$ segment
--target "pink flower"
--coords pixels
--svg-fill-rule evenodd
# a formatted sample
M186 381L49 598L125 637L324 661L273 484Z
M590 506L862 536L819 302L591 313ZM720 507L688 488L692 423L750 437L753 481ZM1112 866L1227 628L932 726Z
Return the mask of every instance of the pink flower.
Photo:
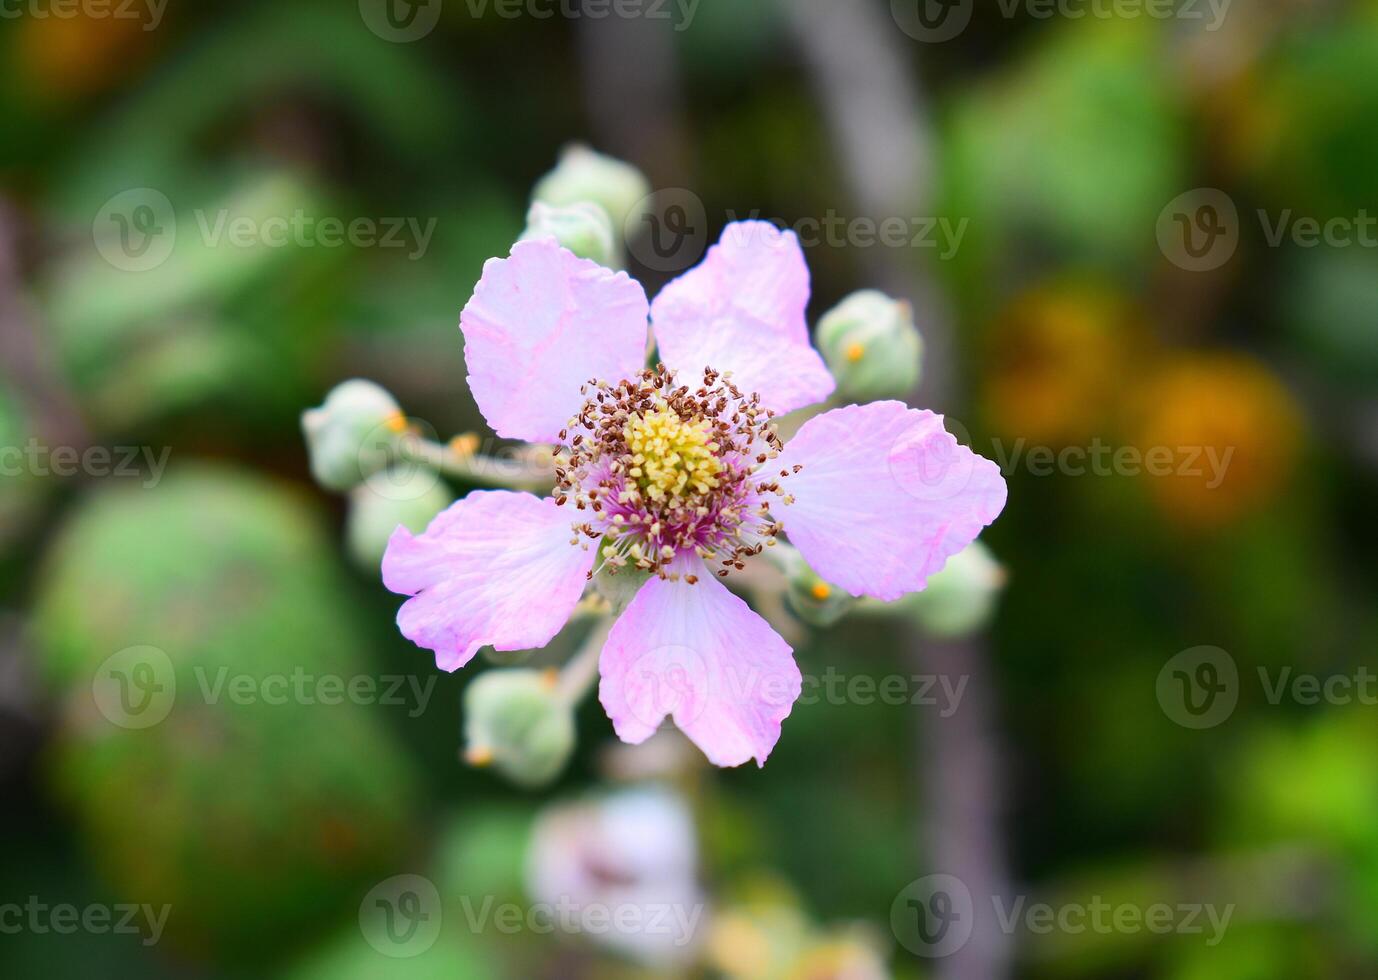
M471 390L491 427L502 437L564 446L551 499L513 492L474 492L450 507L420 536L398 527L382 564L387 588L410 597L397 616L401 632L452 672L487 644L505 652L543 646L560 632L596 566L653 573L618 618L600 656L600 699L621 739L639 745L669 716L717 766L765 762L801 689L801 678L789 645L721 581L783 531L821 577L851 593L893 600L916 590L999 515L1006 500L1006 486L996 466L959 445L935 414L888 401L827 411L806 422L786 447L781 445L770 418L828 398L835 384L807 337L809 274L796 237L762 222L732 224L701 265L668 285L649 306L640 284L543 240L518 243L509 258L491 260L461 318ZM646 370L648 312L661 364Z

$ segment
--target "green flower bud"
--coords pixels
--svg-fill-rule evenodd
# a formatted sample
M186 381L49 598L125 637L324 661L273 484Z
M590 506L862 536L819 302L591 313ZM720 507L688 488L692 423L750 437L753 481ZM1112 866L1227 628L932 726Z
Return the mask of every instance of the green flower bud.
M788 607L800 620L813 626L825 628L833 625L854 608L855 600L845 591L835 587L818 576L796 550L785 545L777 545L772 551L777 563L785 573L787 580L785 599Z
M904 600L906 611L912 614L926 632L935 636L956 637L970 634L985 626L989 621L1006 578L1005 570L980 541L976 541L950 559L941 571L931 577L925 590Z
M535 789L552 781L562 772L574 748L576 739L573 712L559 689L557 671L524 669L492 669L481 675L468 686L464 694L466 751L465 759L473 765L493 765L516 784Z
M556 168L539 181L534 190L533 200L551 205L565 206L582 202L594 202L606 210L616 233L626 228L629 221L639 218L634 213L651 193L649 181L641 172L631 165L596 152L581 144L573 144L565 149Z
M388 465L391 455L391 444L387 435L405 432L406 420L394 398L383 388L371 382L357 379L339 384L330 392L322 406L302 413L302 425L308 446L312 474L324 488L342 492L351 490Z
M346 541L351 556L365 571L378 572L389 538L400 524L417 535L426 529L431 520L452 503L455 498L449 487L431 470L415 467L403 471L397 470L386 474L380 486L370 479L352 491L346 525Z
M849 398L863 401L901 397L917 386L921 373L922 339L914 323L912 305L874 290L865 290L851 294L819 321L817 332L818 346L837 382L841 393Z
M563 206L556 206L537 201L532 204L527 217L527 226L520 239L527 240L554 237L560 245L582 258L590 259L610 268L619 268L622 263L617 239L608 213L601 205L586 201Z

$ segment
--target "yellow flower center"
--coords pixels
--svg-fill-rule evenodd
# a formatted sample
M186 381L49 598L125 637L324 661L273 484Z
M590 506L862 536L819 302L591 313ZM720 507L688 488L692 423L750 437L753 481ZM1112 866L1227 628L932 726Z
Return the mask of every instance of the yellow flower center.
M633 463L627 475L635 480L642 493L653 501L707 494L719 485L717 477L723 466L717 455L720 448L711 438L711 429L708 420L686 421L662 402L652 411L630 418L624 427L624 437Z

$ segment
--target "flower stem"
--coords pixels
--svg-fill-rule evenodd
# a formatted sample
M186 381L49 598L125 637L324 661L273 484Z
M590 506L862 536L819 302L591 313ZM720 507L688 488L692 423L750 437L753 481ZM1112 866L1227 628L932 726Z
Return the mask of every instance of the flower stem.
M398 441L398 451L403 459L431 467L446 476L481 486L547 492L554 486L553 464L542 460L541 455L546 451L533 448L525 452L519 451L506 458L465 450L469 440L462 436L446 445L413 434Z
M605 617L596 622L579 649L561 669L558 681L558 693L572 706L580 702L589 692L598 676L598 666L601 652L611 630L614 619Z

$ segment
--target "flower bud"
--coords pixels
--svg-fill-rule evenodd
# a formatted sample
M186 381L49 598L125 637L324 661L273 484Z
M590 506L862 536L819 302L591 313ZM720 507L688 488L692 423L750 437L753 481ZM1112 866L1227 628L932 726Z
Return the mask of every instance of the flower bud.
M404 432L406 420L395 400L385 389L369 381L355 379L340 384L330 392L322 406L302 413L302 425L308 446L313 477L325 488L341 492L353 489L390 462L391 446L386 434Z
M610 268L617 268L622 264L617 241L609 215L601 205L587 201L561 206L552 205L537 201L532 204L527 217L527 226L521 237L521 241L552 237L562 246L582 258L590 259Z
M817 332L818 345L843 394L849 398L865 401L903 396L917 386L921 373L922 339L914 323L912 305L874 290L865 290L851 294L819 321Z
M565 206L582 202L592 202L602 206L611 220L615 233L619 233L636 217L633 213L652 192L647 177L631 165L596 152L581 144L574 144L565 149L556 168L539 181L533 193L533 200L556 206Z
M494 669L482 674L468 686L464 694L466 750L465 759L473 765L493 765L516 784L535 789L554 780L563 770L576 744L573 710L558 690L558 675L554 670Z
M384 492L379 492L372 479L352 490L346 524L346 540L351 556L365 570L378 572L389 539L400 524L416 534L423 532L433 518L450 505L455 498L449 487L431 470L416 467L388 474Z
M971 634L987 624L993 612L996 599L1005 582L1006 572L979 539L948 560L944 568L930 578L926 590L906 598L905 606L926 632L935 636L956 637Z
M832 626L853 609L855 601L849 594L825 581L817 575L798 552L791 548L776 545L777 559L785 573L788 583L785 596L787 606L799 619L810 625L824 628Z

